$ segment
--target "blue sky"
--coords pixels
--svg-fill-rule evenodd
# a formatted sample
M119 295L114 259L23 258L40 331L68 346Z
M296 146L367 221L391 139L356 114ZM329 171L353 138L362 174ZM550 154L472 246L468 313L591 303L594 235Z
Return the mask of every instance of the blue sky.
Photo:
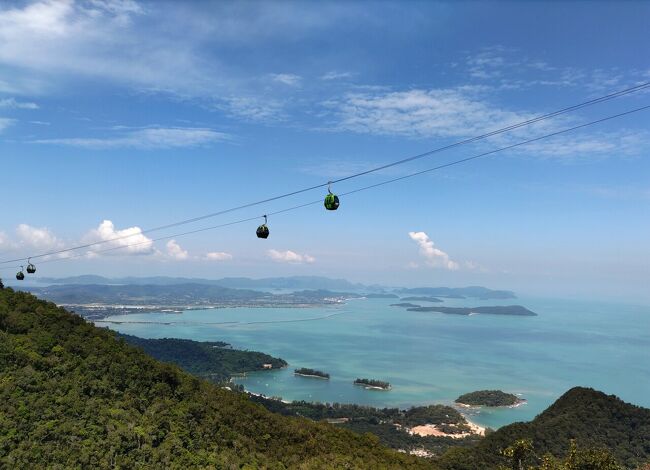
M650 112L643 112L507 152L344 198L338 211L331 214L318 205L270 218L271 238L261 242L254 237L258 221L148 244L148 239L268 213L323 197L323 189L171 230L142 235L139 230L201 215L334 179L409 156L649 80L650 4L643 2L385 2L148 2L97 0L84 2L61 1L3 2L0 6L0 160L2 164L0 256L4 260L134 233L125 243L144 242L138 246L103 254L87 248L76 258L39 265L39 274L57 276L76 274L222 276L326 275L386 284L449 285L477 284L547 295L624 297L647 300L650 277ZM650 103L650 94L644 92L334 186L340 193Z

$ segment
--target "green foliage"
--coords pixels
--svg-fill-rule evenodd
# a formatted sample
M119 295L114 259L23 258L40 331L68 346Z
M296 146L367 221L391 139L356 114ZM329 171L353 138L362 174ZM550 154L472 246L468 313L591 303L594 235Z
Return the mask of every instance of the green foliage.
M313 403L302 401L288 403L252 395L251 400L261 404L271 411L290 416L302 416L315 420L327 420L339 426L361 434L371 433L378 437L380 443L395 449L408 450L423 449L437 455L454 446L467 446L477 442L482 438L475 436L459 439L448 437L421 436L409 434L404 428L424 424L433 424L449 433L457 433L469 430L465 418L454 408L443 405L435 405L401 410L397 408L375 408L356 404L322 403Z
M524 470L531 467L525 462L532 460L534 457L534 449L532 441L529 439L520 439L510 446L501 451L501 455L508 460L507 466L500 467L504 470L510 469L515 470Z
M372 379L364 378L357 378L354 382L355 385L361 385L373 387L377 387L381 388L386 389L390 388L390 383L384 381Z
M169 338L159 339L145 339L128 335L120 335L126 342L140 348L146 353L158 360L175 364L188 372L208 379L215 382L227 381L234 374L264 369L264 364L271 364L273 368L287 367L287 361L259 352L230 349L228 343L220 342L199 342L190 340Z
M299 368L294 370L295 374L304 375L315 376L328 379L330 378L330 374L318 370L307 368Z
M580 448L591 449L607 448L614 459L626 468L632 469L650 459L650 409L635 406L624 402L614 396L609 396L588 388L577 387L568 391L551 406L529 423L515 423L504 427L490 434L475 447L471 449L464 449L445 456L439 462L444 469L465 470L473 470L477 468L495 468L506 463L506 458L498 453L519 439L527 439L532 441L537 455L549 454L555 456L562 456L568 453L572 439ZM588 459L583 452L581 459ZM596 455L599 451L590 451Z
M516 395L503 392L499 390L481 390L464 394L457 398L455 402L467 405L476 406L510 406L519 403L520 399Z
M455 429L458 433L470 431L466 421L462 414L452 407L444 405L428 405L430 406L413 407L405 411L403 418L397 421L404 425L410 427L427 424L434 424L439 425L448 424L453 424Z
M118 338L112 332L92 326L79 317L27 294L3 288L0 295L0 468L291 468L426 468L430 463L385 448L373 437L358 435L323 423L273 414L248 400L244 395L230 392L185 373L175 366L159 362Z
M533 445L531 440L525 439L516 441L512 446L505 449L502 454L509 459L509 464L498 468L501 470L624 470L607 450L590 449L579 449L573 440L571 441L569 451L567 455L564 459L558 459L549 454L540 459L536 456ZM539 465L529 463L536 460L541 460Z

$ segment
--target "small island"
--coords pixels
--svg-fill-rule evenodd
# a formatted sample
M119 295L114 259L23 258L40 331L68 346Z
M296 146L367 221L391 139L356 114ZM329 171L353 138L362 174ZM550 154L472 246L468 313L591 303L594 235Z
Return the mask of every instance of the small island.
M314 378L329 380L330 374L318 370L307 368L299 368L294 370L294 374L300 376Z
M386 390L392 389L390 383L384 381L364 378L358 378L354 381L354 385L362 386L367 389Z
M406 302L401 302L403 303L390 304L391 307L395 307L412 308L421 308L421 306L420 305Z
M410 297L405 297L400 299L403 301L421 301L435 303L439 303L444 301L436 297L424 296L412 296Z
M504 407L506 406L510 407L517 406L525 402L525 400L520 398L516 395L504 392L500 390L481 390L462 395L454 401L460 405L469 406Z

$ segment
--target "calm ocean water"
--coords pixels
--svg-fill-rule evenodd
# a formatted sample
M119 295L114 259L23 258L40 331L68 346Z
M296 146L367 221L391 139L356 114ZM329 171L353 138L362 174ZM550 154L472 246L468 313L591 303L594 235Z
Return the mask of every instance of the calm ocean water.
M177 337L198 340L223 340L238 348L262 351L288 360L289 367L283 370L253 373L238 381L250 391L291 400L351 403L396 407L437 403L450 403L462 393L483 389L497 389L520 394L528 403L520 407L475 411L471 419L479 424L496 428L512 422L531 419L571 387L578 385L593 387L638 405L650 407L650 307L646 306L528 298L513 301L444 300L446 306L464 306L521 304L538 313L538 317L523 317L480 315L465 316L412 312L388 305L397 299L359 299L336 307L300 309L235 308L186 311L181 314L143 314L111 317L118 321L171 322L169 326L153 323L109 325L118 331L147 338ZM356 376L388 380L393 386L392 391L370 391L351 385ZM330 372L331 380L327 381L293 376L295 367L308 367Z

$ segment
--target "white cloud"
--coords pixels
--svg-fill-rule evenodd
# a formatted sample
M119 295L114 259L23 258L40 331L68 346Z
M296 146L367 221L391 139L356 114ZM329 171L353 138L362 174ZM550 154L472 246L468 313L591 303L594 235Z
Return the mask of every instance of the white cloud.
M482 79L493 79L502 75L502 69L508 65L512 65L504 56L509 50L501 46L494 46L492 47L484 48L477 53L467 57L467 66L471 77Z
M273 260L278 262L282 262L295 264L308 263L312 263L316 261L314 257L306 254L301 254L294 252L290 250L282 251L272 249L267 251L267 255Z
M225 252L210 252L205 255L207 260L216 261L224 261L233 259L233 255Z
M6 234L5 232L0 232L0 249L7 250L7 249L11 249L13 248L13 244Z
M514 151L518 153L524 153L548 159L558 159L566 161L590 159L599 159L611 157L630 157L645 153L650 146L650 132L644 131L622 130L621 131L574 134L566 134L522 146ZM509 136L496 140L506 144L514 142Z
M6 98L4 99L0 99L0 108L21 109L39 109L39 107L36 103L30 102L22 102L18 101L13 98Z
M637 81L644 81L643 72L639 70L629 69L623 73L619 68L601 69L581 69L574 67L559 67L542 60L525 56L525 51L501 46L489 46L467 56L465 62L466 73L472 78L483 82L489 87L496 90L526 89L537 86L550 87L577 87L599 93L611 91L633 85Z
M31 226L27 224L20 224L16 229L19 244L31 248L39 250L46 250L59 249L63 248L63 242L56 237L50 230L44 227L40 228Z
M217 69L205 65L188 46L183 36L172 34L153 34L142 37L143 25L135 22L148 16L160 15L149 20L165 20L166 26L173 27L173 14L163 19L158 8L147 12L135 2L124 0L95 0L84 2L65 0L42 0L23 5L0 9L0 63L13 68L12 83L2 87L20 91L33 92L50 89L58 76L75 77L82 75L123 82L142 88L161 90L182 90L207 88Z
M225 111L231 115L242 118L246 120L258 122L266 122L281 121L285 119L284 106L286 104L279 100L274 99L250 96L240 96L223 99L219 101L214 107Z
M183 249L174 239L167 241L166 247L168 256L176 260L184 260L188 259L189 255L188 251Z
M259 78L269 79L268 75L254 77L237 62L230 64L224 58L215 56L215 44L218 49L254 47L261 42L310 34L348 16L351 7L344 11L336 6L324 5L317 8L289 2L261 2L254 7L236 2L169 2L159 9L153 4L124 0L39 0L0 6L0 64L8 66L12 83L0 82L0 90L13 93L49 92L54 88L84 76L120 83L145 91L169 92L182 97L222 97L247 91L256 93ZM280 83L295 84L299 81L294 74L276 74Z
M339 118L338 129L364 133L421 137L458 137L479 134L518 122L530 118L529 114L514 112L496 107L479 98L473 89L459 88L457 89L435 89L427 90L419 89L406 91L369 93L358 93L348 94L343 100L326 102L326 106L334 109Z
M284 73L279 74L270 74L273 81L287 85L292 86L298 85L301 81L303 77L297 76L299 75Z
M478 87L460 87L451 89L442 89L399 91L377 91L349 94L342 100L325 102L326 106L334 109L339 121L335 126L336 129L370 134L395 135L419 138L440 138L461 139L490 132L528 120L539 115L528 111L514 111L492 105L487 98L489 90ZM650 146L650 132L630 129L613 132L585 129L552 137L518 147L507 152L546 158L556 158L565 160L614 156L633 156L645 152ZM585 122L573 116L567 115L537 122L506 133L496 135L480 142L481 150L492 150L555 132Z
M226 134L205 128L146 128L119 134L117 136L101 138L73 138L41 139L33 142L43 144L53 144L98 149L122 148L157 149L204 146L216 142L224 141L230 137Z
M5 118L1 118L0 116L0 132L4 131L4 130L15 122L13 119Z
M132 227L124 229L116 229L114 223L109 220L103 220L97 228L90 231L84 238L85 243L90 243L100 241L105 241L107 242L90 248L89 254L103 250L115 248L115 250L107 253L122 254L142 254L147 255L156 253L152 240L143 234L139 227Z
M420 253L424 257L427 264L432 267L438 267L450 270L459 270L459 264L455 261L451 260L448 254L439 249L434 246L434 243L425 232L409 232L409 237L418 244Z
M329 81L330 80L336 80L340 79L349 78L353 76L353 74L349 72L342 72L330 71L321 76L321 80Z

